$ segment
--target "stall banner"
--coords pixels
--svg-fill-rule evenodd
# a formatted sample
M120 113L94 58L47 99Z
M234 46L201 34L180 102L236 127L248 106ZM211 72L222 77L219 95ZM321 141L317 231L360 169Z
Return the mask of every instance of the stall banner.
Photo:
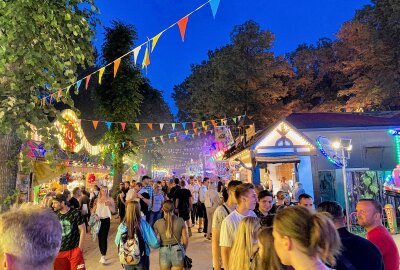
M229 127L225 126L216 126L215 129L215 141L224 143L225 146L231 146L234 144L234 140L231 132Z
M34 174L34 176L33 180L34 186L49 182L54 178L58 178L66 172L66 167L62 165L50 166L51 165L45 162L33 161L32 162L32 170Z

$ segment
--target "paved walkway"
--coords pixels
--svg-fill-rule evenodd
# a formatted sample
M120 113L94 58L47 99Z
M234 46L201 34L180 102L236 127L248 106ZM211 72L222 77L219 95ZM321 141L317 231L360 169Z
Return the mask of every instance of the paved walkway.
M87 270L104 270L102 269L115 270L122 269L121 265L118 260L117 253L117 248L114 243L116 230L119 224L119 220L112 217L108 243L108 249L106 258L108 259L109 263L108 265L103 265L99 263L100 257L100 253L97 240L93 242L89 233L85 242L84 255ZM197 226L193 228L193 236L190 237L189 246L187 253L193 260L193 270L201 269L202 270L211 270L212 268L211 241L204 238L204 234L200 233L197 233ZM159 270L159 255L158 250L151 250L150 261L150 270Z

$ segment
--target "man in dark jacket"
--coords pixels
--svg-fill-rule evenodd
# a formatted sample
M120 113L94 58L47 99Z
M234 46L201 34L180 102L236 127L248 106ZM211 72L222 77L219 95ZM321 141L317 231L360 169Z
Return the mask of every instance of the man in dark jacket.
M341 255L337 259L337 264L335 269L340 270L361 270L365 269L376 270L383 270L383 256L375 245L366 239L353 234L347 231L344 221L344 216L342 207L337 202L331 201L325 201L318 205L317 210L319 212L326 212L330 214L339 234L343 246Z

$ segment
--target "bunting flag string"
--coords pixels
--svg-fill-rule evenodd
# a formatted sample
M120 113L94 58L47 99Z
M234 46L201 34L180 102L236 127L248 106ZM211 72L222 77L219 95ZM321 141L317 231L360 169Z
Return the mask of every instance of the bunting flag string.
M149 123L150 122L145 123L131 122L126 121L122 122L115 122L104 120L99 120L79 119L82 121L88 121L92 122L96 121L98 123L105 123L109 130L111 126L112 125L108 123L120 124L123 130L125 130L126 126L129 125L134 125L138 131L139 129L140 131L140 126L143 125L147 125L148 129L153 131L154 129L154 125L159 126L161 132L166 124L172 125L171 126L173 131L175 131L178 124L182 127L182 131L186 130L187 124L188 122L166 123L155 123L157 122ZM210 120L205 120L197 122L191 122L192 124L193 129L197 129L196 126L200 126L199 124L201 123L201 128L205 128L209 125L216 127L218 123L217 122L216 120L212 119ZM245 119L246 115L240 115L242 116L238 116L220 119L219 120L222 124L227 125L228 121L228 120L232 120L236 125L238 123L237 119Z
M44 96L40 98L40 106L46 106L42 103L44 102L58 91L58 95L59 99L62 95L62 92L65 91L66 96L69 92L70 87L75 86L78 94L79 92L79 88L82 80L86 80L85 88L88 89L90 78L92 75L98 73L98 84L101 85L102 78L105 71L106 67L114 65L114 70L113 74L115 79L122 58L133 54L135 66L137 63L137 59L142 46L146 45L146 51L143 60L142 64L142 68L147 68L150 63L150 53L153 52L156 45L159 39L163 33L172 28L176 25L178 25L182 41L184 41L185 36L186 32L186 27L188 22L189 16L198 11L202 8L208 4L210 4L211 10L214 18L214 20L219 6L220 0L209 0L204 3L168 27L161 31L156 35L152 38L144 42L130 51L91 73L71 84L54 92ZM151 50L150 47L150 41L151 43Z

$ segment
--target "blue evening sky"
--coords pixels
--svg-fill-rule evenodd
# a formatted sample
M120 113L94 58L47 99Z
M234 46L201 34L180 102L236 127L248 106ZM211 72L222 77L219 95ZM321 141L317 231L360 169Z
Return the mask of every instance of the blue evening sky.
M339 30L341 24L351 19L356 10L371 2L367 0L305 0L301 1L289 0L221 0L216 18L214 20L209 4L190 16L188 21L184 44L181 40L178 26L173 27L161 36L154 51L151 55L151 62L147 74L154 88L162 91L165 99L174 114L178 113L177 108L171 96L174 85L181 83L190 73L190 64L198 63L207 58L207 52L225 45L230 42L230 34L234 26L241 24L250 19L260 24L262 28L269 30L274 33L276 38L273 50L277 56L295 50L298 45L304 43L314 43L321 37L334 38L334 34ZM104 26L110 26L111 20L119 19L123 22L132 24L136 27L139 37L137 41L138 45L151 38L208 0L100 0L95 2L100 9L100 19ZM103 41L103 27L98 27L95 43L99 49ZM142 62L144 53L142 48L137 62Z

